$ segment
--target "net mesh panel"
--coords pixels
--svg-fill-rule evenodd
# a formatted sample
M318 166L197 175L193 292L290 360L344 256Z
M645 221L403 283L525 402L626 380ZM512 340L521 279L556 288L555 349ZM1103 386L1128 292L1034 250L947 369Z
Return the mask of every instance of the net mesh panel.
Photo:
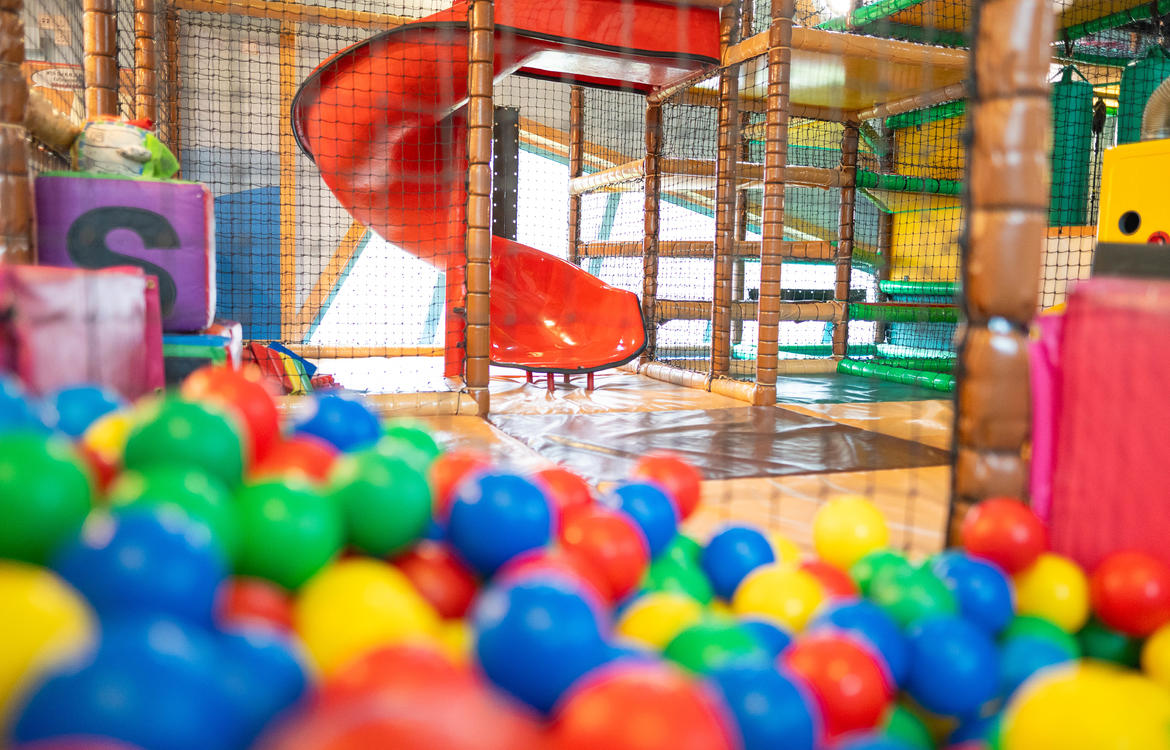
M82 31L82 17L74 0L25 0L22 17L25 36L25 62L22 67L25 78L31 89L46 98L58 112L78 123L82 122L85 116L82 63L84 49ZM31 166L34 173L69 168L69 155L56 153L35 138L30 137Z

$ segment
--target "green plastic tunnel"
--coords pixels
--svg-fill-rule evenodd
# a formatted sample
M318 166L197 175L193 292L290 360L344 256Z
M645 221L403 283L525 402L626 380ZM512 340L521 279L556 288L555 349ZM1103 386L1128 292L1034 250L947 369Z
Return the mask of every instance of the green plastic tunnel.
M1051 185L1049 215L1049 226L1080 226L1088 223L1088 202L1092 148L1093 86L1073 65L1063 67L1059 80L1052 84L1051 93L1053 132L1053 150L1051 156Z
M1154 45L1147 52L1145 56L1129 64L1122 73L1119 98L1118 125L1118 143L1122 144L1136 142L1140 140L1142 114L1151 94L1166 78L1170 77L1170 53L1158 45Z

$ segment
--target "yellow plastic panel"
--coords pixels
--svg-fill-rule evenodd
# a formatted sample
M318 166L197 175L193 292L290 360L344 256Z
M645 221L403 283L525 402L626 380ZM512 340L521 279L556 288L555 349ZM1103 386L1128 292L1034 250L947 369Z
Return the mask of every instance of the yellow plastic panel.
M1145 243L1152 233L1160 231L1170 234L1170 203L1166 200L1164 183L1165 175L1170 173L1170 139L1122 145L1108 150L1104 153L1100 200L1098 238L1100 242ZM1122 227L1122 218L1129 212L1136 212L1138 220L1135 231L1126 233Z

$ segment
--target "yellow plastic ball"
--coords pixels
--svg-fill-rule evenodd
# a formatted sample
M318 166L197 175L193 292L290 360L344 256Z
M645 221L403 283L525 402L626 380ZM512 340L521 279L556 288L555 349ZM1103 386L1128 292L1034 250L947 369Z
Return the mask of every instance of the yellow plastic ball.
M49 570L35 566L11 561L0 561L0 691L0 726L10 713L14 701L47 670L85 651L95 641L95 618L86 601L72 588Z
M1044 553L1027 569L1014 577L1018 614L1036 616L1049 620L1068 632L1075 633L1086 623L1089 613L1089 591L1087 579L1080 567L1066 557L1050 553Z
M110 463L117 463L122 455L130 432L135 422L133 412L125 410L120 410L105 415L96 420L86 429L81 438L81 443L102 459Z
M1083 662L1045 671L1025 684L1008 705L1003 716L1001 744L1002 750L1165 750L1170 750L1170 694L1149 679L1099 662Z
M889 542L889 532L885 519L873 503L861 497L846 496L831 500L818 510L813 520L813 540L816 553L823 561L844 571L867 554L887 546Z
M641 646L656 650L662 650L681 631L699 622L703 615L703 606L691 597L674 592L650 592L633 602L625 611L617 622L615 630L617 635Z
M438 636L438 645L442 653L458 664L466 664L470 662L473 643L473 632L467 621L455 619L445 621L441 624Z
M774 551L776 562L794 565L799 563L802 557L802 553L799 547L784 535L775 533L769 536Z
M733 617L735 613L729 604L721 599L715 598L710 601L707 607L709 613L717 617Z
M772 619L792 632L801 631L825 599L825 593L819 581L807 572L788 565L774 563L755 569L741 582L734 595L731 606L737 615L762 615Z
M385 562L368 558L351 558L332 564L310 579L301 590L294 607L294 625L312 659L324 676L328 677L350 661L373 649L406 641L438 637L441 622L433 608L418 594L404 574Z
M1170 689L1170 625L1165 625L1157 630L1148 638L1143 646L1141 654L1141 667L1149 678L1165 688Z

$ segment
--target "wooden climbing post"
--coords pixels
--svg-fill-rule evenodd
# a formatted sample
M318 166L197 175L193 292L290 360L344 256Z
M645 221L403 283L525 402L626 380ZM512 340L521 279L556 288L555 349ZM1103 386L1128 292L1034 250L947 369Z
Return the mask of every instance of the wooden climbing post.
M134 11L135 45L134 49L135 99L134 115L136 119L145 119L154 123L158 121L157 100L157 89L156 20L155 0L135 0Z
M24 29L22 20L23 0L0 0L0 207L0 263L31 263L34 258L33 198L31 181L29 177L29 154L24 122L28 99L28 91L21 66L24 60Z
M832 340L833 356L845 357L848 343L848 306L851 283L854 230L855 188L858 156L859 132L857 123L846 122L843 126L841 148L839 217L838 226L838 241L835 260L836 269L835 300L844 306L845 313L840 321L834 325Z
M648 103L645 115L645 150L644 208L642 312L646 327L646 348L642 356L643 361L654 360L656 349L658 273L659 269L660 188L661 184L660 162L662 147L662 104Z
M583 175L584 151L584 88L575 85L570 91L569 134L569 177L572 179ZM580 264L581 194L571 194L569 198L568 233L568 251L569 261L575 264Z
M493 89L494 31L493 0L471 0L468 6L469 31L468 72L468 173L466 253L467 257L466 344L465 384L476 403L480 415L486 415L491 404L488 390L490 361L490 281L492 209L492 158L494 119Z
M118 116L118 70L116 56L116 0L83 0L83 62L86 112L88 117Z
M736 172L739 150L738 103L739 95L738 64L722 68L719 77L718 142L716 178L715 234L714 253L714 282L711 319L712 326L710 371L713 376L726 376L730 368L732 272L736 232L735 228L737 183ZM738 24L738 7L734 3L723 8L721 15L721 51L729 47Z

